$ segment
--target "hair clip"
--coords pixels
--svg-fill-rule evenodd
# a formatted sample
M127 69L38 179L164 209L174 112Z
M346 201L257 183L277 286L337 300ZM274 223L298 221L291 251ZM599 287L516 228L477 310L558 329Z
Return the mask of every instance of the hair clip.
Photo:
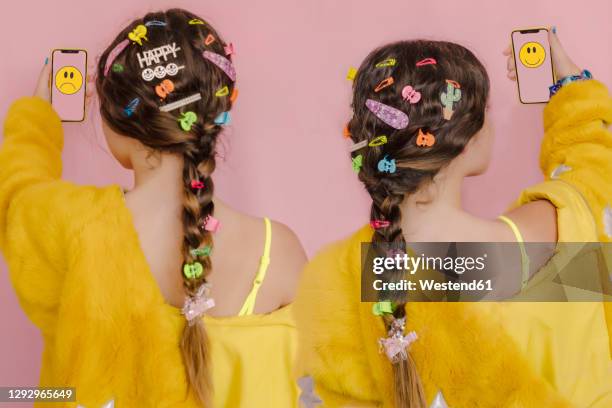
M149 27L154 26L166 26L166 22L157 20L151 20L147 22L146 21L145 26Z
M226 86L223 87L216 91L215 96L219 97L226 96L229 94L229 88Z
M214 123L220 125L227 125L229 124L231 120L230 113L229 111L225 111L220 114L214 119Z
M213 232L217 232L220 227L220 221L212 216L213 215L208 215L204 221L203 226L203 227L206 231Z
M297 384L300 389L300 394L298 400L300 407L307 408L316 408L323 403L322 399L315 393L314 386L314 380L312 376L308 375L309 376L303 376L297 379Z
M395 309L395 305L390 301L380 301L375 303L374 302L372 309L372 313L377 316L382 316L385 314L393 314Z
M462 95L460 85L455 81L450 80L446 79L447 87L447 91L441 93L440 99L444 107L443 110L443 115L445 120L451 120L454 110L452 105L460 100Z
M208 51L204 51L202 56L206 59L210 61L218 67L227 74L227 75L232 81L236 81L236 74L235 69L231 61L225 57L213 52Z
M417 67L421 67L427 65L436 65L437 63L436 59L432 58L426 58L417 62L416 65Z
M350 67L347 74L346 78L351 81L354 80L357 74L357 69L353 67Z
M361 149L367 146L367 140L363 140L361 141L353 144L349 149L350 152L353 152Z
M215 306L215 301L210 295L210 284L204 282L198 289L195 295L187 297L187 298L181 312L185 317L188 322L188 325L193 325L195 320L203 315L208 310Z
M202 189L205 187L204 182L203 182L199 180L191 180L191 184L190 182L191 188L196 189Z
M185 263L184 267L183 268L183 273L186 278L191 279L196 279L202 276L203 272L203 267L201 263L196 261L197 262L189 263Z
M149 50L145 50L137 53L137 58L141 69L149 66L153 64L159 64L168 61L168 56L172 55L173 58L177 59L177 52L182 49L176 45L176 42L172 42Z
M434 135L428 132L424 133L423 133L422 129L418 129L418 134L416 140L416 145L420 147L432 147L435 143L436 140Z
M414 104L418 103L421 99L422 96L420 92L416 91L412 86L408 85L402 89L402 96L405 101L411 103L409 104Z
M127 117L131 117L140 102L140 98L133 98L127 105L124 109L124 112Z
M188 24L191 25L203 25L205 24L202 20L194 18L194 19L189 20Z
M200 100L202 98L200 93L197 93L185 98L176 101L165 105L160 106L160 111L165 112L169 112L176 109L187 105Z
M386 228L390 225L390 222L386 220L372 220L370 223L371 227L375 229Z
M118 63L114 63L111 68L113 72L118 73L124 72L124 67L123 65Z
M194 257L202 257L209 256L212 252L212 248L210 245L206 245L205 247L192 249L190 250L190 254Z
M125 39L117 44L109 53L106 60L104 71L104 76L106 76L107 75L110 68L114 61L117 57L129 44L129 40Z
M388 58L376 64L375 65L376 68L387 67L396 65L396 59L394 58Z
M393 84L395 82L394 81L393 77L387 77L378 84L374 90L376 92L378 92L383 89Z
M227 57L228 56L235 54L233 53L235 52L233 43L230 43L224 46L224 50Z
M163 100L171 93L175 90L175 88L174 83L170 80L165 78L162 82L155 87L155 91L158 96Z
M367 108L381 120L388 125L398 130L403 129L407 127L409 123L409 119L407 114L397 109L392 107L371 99L367 99L365 104Z
M403 334L405 327L405 318L395 319L391 322L391 327L388 333L388 337L379 339L380 352L384 352L392 363L396 363L400 361L405 360L408 358L407 348L418 338L416 332L412 331L405 336Z
M215 41L215 37L211 34L208 34L204 41L204 43L207 47Z
M147 33L147 27L144 25L140 24L128 34L128 38L134 42L142 46L142 41L143 39L148 41L148 38L146 37Z
M368 146L373 147L377 147L386 144L388 140L386 135L381 135L371 140L368 144Z
M384 158L379 161L377 167L380 172L395 173L396 171L396 164L395 159L391 159L389 160L387 155L385 155Z
M355 173L359 173L360 170L363 164L363 156L360 154L353 158L352 159L352 168Z
M343 137L346 138L350 138L352 136L348 127L348 123L344 125L343 132Z
M238 90L239 89L235 88L232 90L232 94L230 96L230 100L233 104L235 102L238 96Z
M185 68L184 64L180 66L173 62L165 66L161 65L156 66L154 69L150 68L146 68L142 71L141 75L144 80L148 82L155 78L162 79L168 75L171 76L175 76L178 72L180 70Z
M182 130L186 131L186 132L191 130L192 126L196 121L197 119L197 114L191 111L187 111L182 113L180 119L179 117L178 121Z

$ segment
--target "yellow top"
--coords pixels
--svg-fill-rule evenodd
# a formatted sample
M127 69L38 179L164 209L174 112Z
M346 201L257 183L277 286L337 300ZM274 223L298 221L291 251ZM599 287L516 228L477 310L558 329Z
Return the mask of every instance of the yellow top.
M521 283L521 288L524 289L529 281L529 275L530 261L526 251L524 240L522 235L517 225L509 217L502 215L497 218L504 222L510 227L514 234L517 242L518 242L521 254L521 268L522 272Z
M428 405L440 390L449 407L510 408L554 408L571 406L558 400L555 390L575 407L608 408L612 406L612 326L612 311L609 303L465 303L449 304L413 302L407 305L407 331L415 330L420 338L412 344L412 354L424 384ZM379 353L377 339L386 335L381 319L372 314L371 304L359 302L361 292L360 243L371 240L373 230L366 226L346 240L332 245L316 256L306 268L294 305L300 348L298 364L301 374L312 375L316 391L325 403L324 407L335 407L348 403L367 403L393 408L391 364ZM539 162L547 180L523 191L514 206L541 199L549 200L557 209L558 242L609 242L612 228L608 219L612 202L612 135L607 126L612 122L612 100L603 84L591 80L572 83L563 87L551 100L544 112L545 133Z
M0 247L8 264L10 277L25 313L41 331L44 341L40 386L74 386L77 391L77 403L40 403L39 407L98 407L112 399L117 407L198 407L188 387L178 345L185 322L179 310L166 302L146 263L131 217L118 186L101 188L76 185L60 180L63 134L60 120L47 102L37 98L25 98L16 102L10 109L6 119L3 144L0 150ZM266 315L251 314L257 291L265 274L271 239L269 224L266 220L267 244L254 287L247 300L244 315L224 318L204 317L210 340L215 407L293 407L297 405L297 391L292 373L296 344L296 332L290 305Z
M265 278L266 272L270 262L270 252L272 235L270 219L264 217L265 227L265 237L264 252L260 259L260 264L255 278L253 284L253 286L242 307L239 313L239 316L251 315L253 312L257 296L259 289Z

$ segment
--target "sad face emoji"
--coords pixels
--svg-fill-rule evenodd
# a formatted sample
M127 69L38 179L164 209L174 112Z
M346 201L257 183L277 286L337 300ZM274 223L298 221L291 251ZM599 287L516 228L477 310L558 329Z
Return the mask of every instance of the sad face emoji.
M55 85L58 90L62 93L67 95L71 95L79 91L82 86L83 82L83 78L81 73L78 69L73 66L65 66L58 70L55 76Z
M540 66L544 61L546 57L546 52L544 48L540 43L534 42L526 42L521 48L519 52L519 58L521 62L525 67L530 68L536 68Z

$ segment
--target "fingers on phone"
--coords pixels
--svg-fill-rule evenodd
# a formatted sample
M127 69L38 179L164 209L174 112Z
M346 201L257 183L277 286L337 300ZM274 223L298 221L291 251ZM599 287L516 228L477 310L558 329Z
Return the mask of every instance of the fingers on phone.
M512 47L510 43L503 51L503 55L508 56L510 56L512 53Z

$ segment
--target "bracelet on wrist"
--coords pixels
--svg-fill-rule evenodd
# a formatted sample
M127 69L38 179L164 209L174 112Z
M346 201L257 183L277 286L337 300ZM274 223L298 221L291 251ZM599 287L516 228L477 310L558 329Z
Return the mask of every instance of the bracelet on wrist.
M549 87L550 95L551 97L557 93L561 87L575 81L592 79L593 77L590 71L585 69L578 75L569 75L564 77L559 80L553 85Z

